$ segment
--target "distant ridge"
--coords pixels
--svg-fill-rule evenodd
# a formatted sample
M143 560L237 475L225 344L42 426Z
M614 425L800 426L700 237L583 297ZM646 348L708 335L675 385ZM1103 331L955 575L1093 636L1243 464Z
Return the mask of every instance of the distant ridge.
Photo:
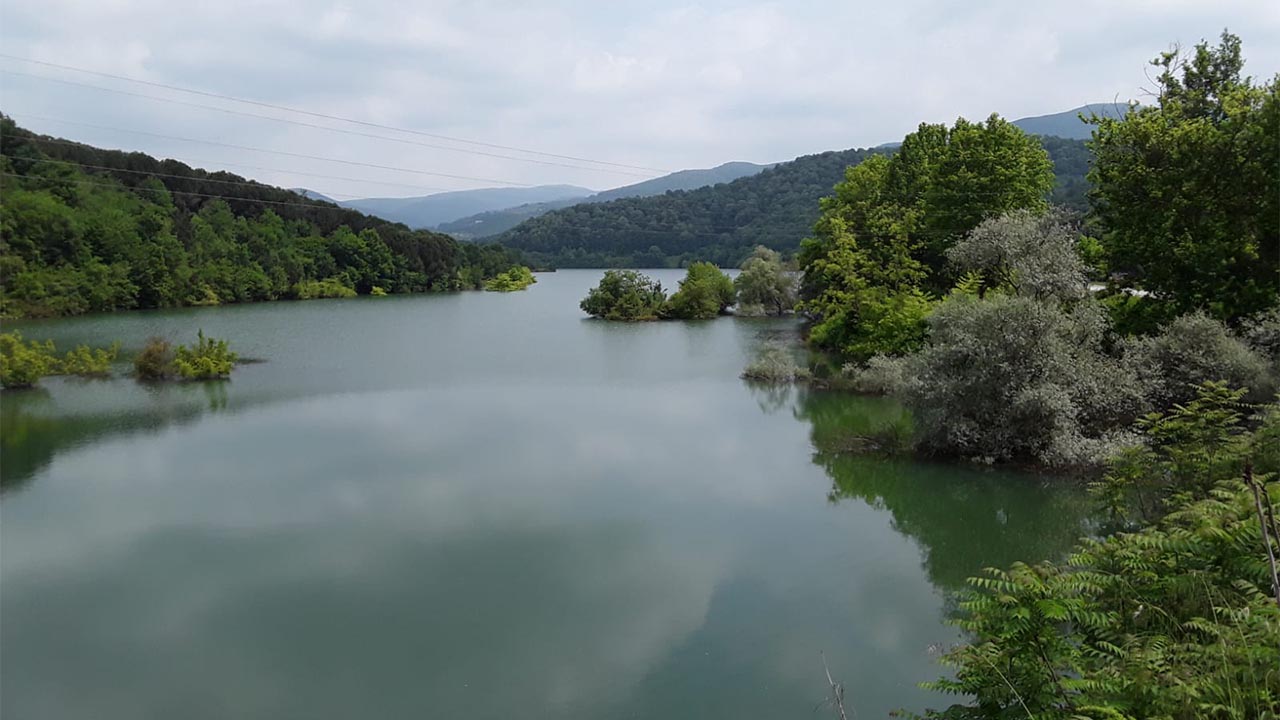
M1030 134L1080 140L1085 140L1091 137L1093 126L1083 121L1080 116L1087 118L1095 114L1101 117L1122 118L1128 111L1128 103L1097 103L1082 106L1063 112L1014 120L1013 124Z
M572 185L543 185L531 187L487 188L447 192L415 197L397 198L370 198L341 201L336 204L389 220L402 223L414 229L430 229L440 224L478 213L531 203L579 199L590 195L595 191Z

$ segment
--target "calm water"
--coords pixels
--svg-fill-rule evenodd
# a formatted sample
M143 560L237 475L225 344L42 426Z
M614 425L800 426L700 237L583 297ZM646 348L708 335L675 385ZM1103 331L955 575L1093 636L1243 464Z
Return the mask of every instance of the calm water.
M0 517L0 715L6 718L672 718L811 718L826 692L821 651L862 719L947 702L914 686L940 673L930 649L957 641L947 592L984 566L1059 555L1084 528L1079 496L1031 477L828 453L843 434L897 413L884 401L747 386L737 376L760 341L793 332L792 322L724 319L700 323L610 324L584 319L576 305L600 271L547 273L526 293L370 298L140 313L18 325L28 337L137 347L151 334L187 341L201 328L261 362L240 367L231 382L147 387L128 380L46 380L44 390L3 394ZM659 272L672 287L679 273Z

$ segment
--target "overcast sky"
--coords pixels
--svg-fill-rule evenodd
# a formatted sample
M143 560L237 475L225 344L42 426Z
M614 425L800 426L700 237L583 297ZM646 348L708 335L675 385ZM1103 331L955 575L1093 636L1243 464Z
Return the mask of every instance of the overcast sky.
M649 2L287 2L136 0L0 0L0 53L468 140L655 169L648 171L550 158L348 124L5 59L0 60L0 109L31 129L107 147L135 149L290 187L305 186L336 197L399 196L500 184L570 183L598 189L624 185L668 171L732 161L776 162L804 154L895 141L921 122L1000 114L1012 118L1057 112L1091 102L1141 99L1149 59L1176 41L1188 45L1229 28L1242 36L1248 74L1268 78L1280 70L1280 3L1273 0L1103 0L975 2ZM397 143L13 74L21 73L411 141ZM198 140L384 166L377 168L225 147ZM566 167L429 147L423 143L579 166Z

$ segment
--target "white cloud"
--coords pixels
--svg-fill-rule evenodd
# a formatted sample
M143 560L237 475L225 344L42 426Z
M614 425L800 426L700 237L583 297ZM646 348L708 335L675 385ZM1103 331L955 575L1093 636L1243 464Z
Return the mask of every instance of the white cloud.
M1174 42L1190 44L1230 28L1243 36L1249 73L1266 78L1280 69L1280 6L1264 0L1207 4L1180 0L1011 2L957 5L930 0L874 3L668 2L625 4L464 2L262 3L245 0L177 5L159 0L12 0L4 6L0 42L6 53L457 137L671 170L737 160L772 161L830 149L870 145L898 138L920 122L1002 113L1010 118L1055 112L1089 102L1140 97L1148 59ZM280 168L243 173L283 185L304 185L338 196L423 194L418 188L300 176L307 172L418 186L460 188L485 184L281 157L74 127L29 117L43 115L189 137L236 138L237 144L520 183L568 182L603 189L639 179L614 172L580 170L380 141L4 75L3 110L39 130L97 143L170 155ZM137 90L129 85L4 61L0 67Z

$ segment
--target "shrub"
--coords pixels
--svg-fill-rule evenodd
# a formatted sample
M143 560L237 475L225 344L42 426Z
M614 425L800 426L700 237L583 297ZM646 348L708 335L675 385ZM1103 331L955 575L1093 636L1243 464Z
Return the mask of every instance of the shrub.
M160 380L172 377L175 371L173 364L175 356L172 344L168 341L159 337L151 337L140 352L134 358L135 373L138 378L144 380Z
M1266 360L1242 341L1232 335L1224 324L1202 313L1193 313L1173 319L1158 335L1126 340L1123 348L1125 361L1142 383L1154 409L1163 410L1195 398L1196 386L1207 381L1225 380L1232 387L1249 389L1249 399L1265 400L1271 393Z
M198 333L198 343L192 348L178 346L173 362L173 366L179 376L185 379L217 379L229 377L238 356L229 350L227 341L207 338L200 329Z
M591 316L618 321L636 321L657 319L666 301L666 295L659 283L634 270L607 270L599 284L580 302L580 308Z
M376 297L381 297L389 295L384 288L375 285L371 287L369 295Z
M983 301L958 294L942 303L929 318L930 340L923 350L906 361L903 373L910 379L900 393L916 418L919 443L924 450L990 461L1032 460L1053 466L1093 465L1102 462L1114 446L1120 430L1127 428L1144 408L1142 392L1132 372L1102 351L1104 321L1096 306L1086 302L1069 309L1025 297L993 295Z
M755 360L748 364L742 373L742 378L769 383L787 383L809 377L809 371L799 366L789 348L778 343L768 343L761 347Z
M484 284L485 291L509 292L526 289L530 285L536 283L536 279L530 269L524 266L516 266L495 276Z
M109 348L90 348L82 344L66 354L61 364L61 373L86 377L104 377L109 375L111 366L118 354L120 343L115 341Z
M23 388L33 386L43 377L57 371L59 363L54 354L55 349L52 341L39 342L35 341L24 342L20 333L15 331L0 334L0 386L7 388Z
M709 319L723 313L734 304L736 295L733 281L714 264L705 262L695 262L688 267L686 277L680 281L678 289L667 302L662 312L662 316L679 319Z
M1024 296L1044 299L1077 300L1087 293L1086 267L1077 250L1077 235L1056 213L1036 214L1026 210L1017 210L1002 216L983 221L946 252L951 267L961 272L975 272L981 275L983 289L998 289Z
M297 299L302 300L326 298L349 298L356 297L357 293L353 288L347 285L340 279L331 277L318 281L301 282L294 285L291 290L293 296Z
M893 395L902 393L906 389L908 382L907 370L910 360L906 358L883 355L874 355L863 367L851 364L845 366L843 374L849 378L852 388L858 392L879 395Z

